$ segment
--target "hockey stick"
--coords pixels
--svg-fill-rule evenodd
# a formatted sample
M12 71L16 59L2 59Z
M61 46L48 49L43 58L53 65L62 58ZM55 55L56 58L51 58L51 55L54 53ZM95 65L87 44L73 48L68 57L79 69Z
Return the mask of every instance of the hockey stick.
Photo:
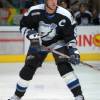
M71 58L69 56L58 51L54 49L49 48L44 46L41 46L46 50L52 52L66 58ZM92 65L82 61L80 61L80 63L94 69L100 71L100 69L95 66ZM40 42L40 38L39 41ZM40 44L41 44L42 43L40 43Z
M100 71L100 69L95 66L92 65L82 61L80 61L80 63L87 66L96 70ZM61 56L67 58L71 58L69 56L60 52L56 50L52 50L50 51Z

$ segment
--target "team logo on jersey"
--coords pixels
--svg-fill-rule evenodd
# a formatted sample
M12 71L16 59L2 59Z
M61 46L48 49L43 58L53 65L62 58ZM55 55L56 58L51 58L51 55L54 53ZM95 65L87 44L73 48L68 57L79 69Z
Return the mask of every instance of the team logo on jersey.
M44 23L46 22L40 21L39 26L38 32L39 32L43 40L50 40L54 38L56 34L56 29L57 25L54 23L48 24Z
M66 22L66 21L67 20L63 19L58 23L60 27L61 26L64 26Z

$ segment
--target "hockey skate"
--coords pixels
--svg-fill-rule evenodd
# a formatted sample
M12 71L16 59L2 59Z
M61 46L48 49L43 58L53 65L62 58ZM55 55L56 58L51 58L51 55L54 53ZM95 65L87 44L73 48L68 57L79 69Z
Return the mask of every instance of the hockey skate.
M75 97L75 100L85 100L83 96L82 95L78 95L80 96Z
M22 99L17 96L15 95L13 96L9 99L7 100L20 100Z

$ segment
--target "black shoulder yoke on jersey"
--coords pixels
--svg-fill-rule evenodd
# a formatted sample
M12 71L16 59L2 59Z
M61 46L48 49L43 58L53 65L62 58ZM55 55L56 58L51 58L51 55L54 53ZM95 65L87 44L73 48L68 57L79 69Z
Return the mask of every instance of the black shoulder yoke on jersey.
M21 30L31 29L35 29L35 30L40 33L44 33L45 34L43 40L42 38L44 45L49 45L56 42L60 40L65 40L65 42L68 42L74 39L75 39L74 33L75 21L74 22L73 17L69 11L59 6L57 8L55 12L56 13L50 14L48 14L45 10L45 6L44 4L40 4L40 5L33 6L29 9L27 13L26 12L21 20L20 24L20 28L21 32L22 32L26 33L25 32Z

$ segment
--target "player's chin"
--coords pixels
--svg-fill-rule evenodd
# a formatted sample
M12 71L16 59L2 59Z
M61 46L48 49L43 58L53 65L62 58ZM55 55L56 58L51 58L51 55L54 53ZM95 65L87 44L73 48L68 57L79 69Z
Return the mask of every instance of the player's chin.
M52 6L48 8L52 9L50 10L55 10L57 6Z

